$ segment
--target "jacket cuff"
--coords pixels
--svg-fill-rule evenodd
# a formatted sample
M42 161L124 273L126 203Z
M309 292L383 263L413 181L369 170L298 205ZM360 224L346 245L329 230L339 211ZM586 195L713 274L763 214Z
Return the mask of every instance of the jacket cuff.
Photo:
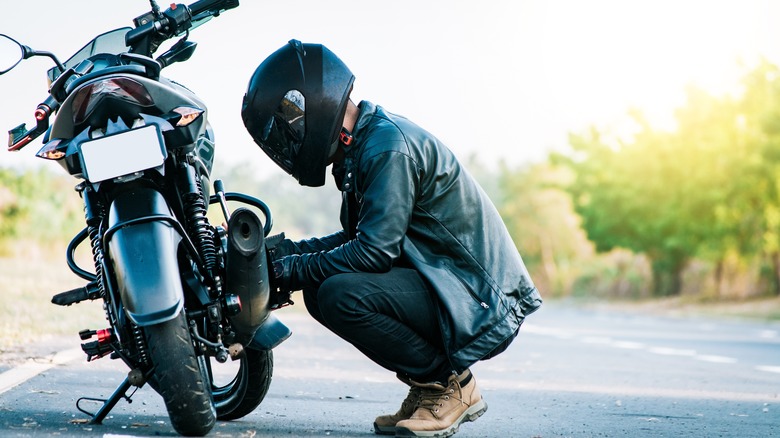
M271 273L273 276L272 284L277 288L285 292L290 292L289 285L289 275L285 276L285 269L284 264L280 258L272 262L272 271Z

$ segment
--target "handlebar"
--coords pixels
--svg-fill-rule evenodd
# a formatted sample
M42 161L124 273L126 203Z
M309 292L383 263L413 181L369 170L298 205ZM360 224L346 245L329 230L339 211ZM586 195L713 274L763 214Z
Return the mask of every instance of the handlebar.
M136 19L137 27L126 34L126 43L133 53L137 53L147 56L151 56L161 43L169 39L187 32L193 25L219 15L224 11L239 6L239 0L198 0L188 6L174 3L164 12L157 14L153 13L142 16L144 20Z
M239 6L239 0L200 0L191 4L189 8L194 18L197 17L201 14L208 11L210 16L217 16L222 12Z
M161 43L173 37L186 31L191 27L192 17L189 8L185 5L173 3L169 8L159 15L154 14L142 16L143 20L138 18L134 21L138 24L143 23L127 33L125 38L127 46L131 48L131 53L138 53L146 56L150 56L154 53ZM146 20L148 16L152 20Z
M173 3L168 9L161 13L153 1L153 13L143 15L135 19L136 27L128 32L125 37L125 43L130 49L130 55L124 55L132 58L134 54L151 57L160 44L171 38L183 34L199 24L219 15L225 11L239 6L239 0L199 0L187 5ZM18 151L48 130L50 116L60 107L60 102L51 93L37 108L35 112L36 126L28 130L24 123L9 131L8 151ZM147 63L141 62L148 70L152 67ZM155 73L159 76L159 64Z
M9 131L8 151L17 151L22 148L47 131L49 126L49 117L59 108L60 103L50 95L45 101L38 105L35 111L36 126L28 131L24 123Z

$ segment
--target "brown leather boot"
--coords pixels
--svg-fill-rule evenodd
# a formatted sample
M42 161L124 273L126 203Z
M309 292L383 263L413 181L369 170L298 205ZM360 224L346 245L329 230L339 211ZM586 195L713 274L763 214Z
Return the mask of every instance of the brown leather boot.
M376 434L395 435L396 425L399 421L410 418L416 409L420 400L420 396L422 391L420 387L412 385L407 396L401 405L398 411L394 414L383 415L376 417L374 424L374 430Z
M396 425L396 436L439 437L447 437L456 433L460 424L467 421L474 421L487 410L487 404L482 398L473 375L467 370L459 376L451 376L446 387L438 383L416 384L422 390L420 402L416 410L409 419L400 421Z

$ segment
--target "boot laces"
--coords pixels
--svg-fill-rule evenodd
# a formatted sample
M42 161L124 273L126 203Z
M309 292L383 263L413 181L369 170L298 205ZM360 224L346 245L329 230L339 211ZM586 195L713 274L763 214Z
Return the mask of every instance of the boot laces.
M405 410L409 409L414 410L419 403L420 398L421 394L421 388L416 387L412 386L410 390L405 399L402 403L402 410Z
M463 404L469 405L468 403L462 399L462 389L458 381L454 380L443 390L423 389L418 407L429 410L433 416L438 418L438 411L444 406L444 402L450 400L451 398L456 400ZM456 387L457 389L457 396L456 393Z

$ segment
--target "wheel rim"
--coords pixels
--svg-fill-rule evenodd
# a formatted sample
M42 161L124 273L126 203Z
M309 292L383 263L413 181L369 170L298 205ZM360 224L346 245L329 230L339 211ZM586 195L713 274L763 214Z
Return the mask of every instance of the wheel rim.
M214 371L212 367L212 361L204 358L205 366L208 371L210 384L213 397L218 416L227 414L237 407L244 398L247 388L248 375L247 362L246 358L242 356L238 370L229 383L221 385L215 383L215 378Z

